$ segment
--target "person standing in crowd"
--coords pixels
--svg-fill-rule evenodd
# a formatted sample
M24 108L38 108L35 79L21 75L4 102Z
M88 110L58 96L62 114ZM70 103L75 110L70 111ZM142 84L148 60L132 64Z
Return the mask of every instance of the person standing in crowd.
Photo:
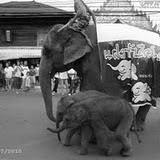
M54 94L57 93L57 92L59 81L60 76L58 72L57 72L54 77L54 86L52 91L52 95L56 95Z
M29 67L27 65L27 61L24 61L24 65L22 67L21 65L22 71L22 86L21 87L24 91L25 89L26 85L25 87L26 83L27 72L29 72Z
M64 95L68 88L68 76L67 72L60 72L59 77L60 77L61 87L61 94Z
M36 84L39 85L39 64L37 64L35 68L35 74L36 72L35 76Z
M35 84L35 77L36 73L33 65L31 65L30 72L30 77L31 83L31 87L34 88Z
M0 63L0 88L3 90L5 90L5 75L2 63Z
M6 83L6 89L7 91L11 90L12 76L14 69L13 71L13 67L9 66L9 64L7 63L5 64L6 66L4 70Z
M16 88L16 81L15 74L16 64L14 62L13 66L12 79L11 89L13 92Z
M71 94L76 93L77 87L78 89L78 84L79 80L78 79L77 72L72 68L67 72L68 74L69 79L68 77L69 89L69 95L73 95Z
M20 61L20 66L23 67L24 63L23 65L23 61Z
M21 88L22 90L23 77L23 68L24 64L23 61L20 61L21 73Z
M17 66L15 66L15 71L14 69L15 75L15 81L16 89L17 89L16 93L19 94L18 90L21 88L21 82L22 84L21 77L22 69L20 65L20 63L21 62L17 61Z
M29 70L26 74L25 88L24 92L25 91L29 91L31 86L31 82L30 73Z

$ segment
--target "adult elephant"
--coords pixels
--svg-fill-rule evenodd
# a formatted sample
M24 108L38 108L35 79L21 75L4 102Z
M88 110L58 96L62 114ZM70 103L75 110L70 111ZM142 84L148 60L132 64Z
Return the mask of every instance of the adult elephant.
M73 30L69 28L64 28L59 33L59 29L63 26L59 24L54 26L48 34L43 47L42 55L40 65L40 84L42 92L44 99L46 110L47 115L50 120L55 121L52 111L52 104L51 83L51 79L55 74L57 72L61 72L69 70L70 68L74 68L77 72L81 80L80 90L95 90L104 91L101 79L100 65L98 47L96 35L96 29L94 25L88 26L86 33L90 40L92 44L92 48L90 47L85 38L82 34Z

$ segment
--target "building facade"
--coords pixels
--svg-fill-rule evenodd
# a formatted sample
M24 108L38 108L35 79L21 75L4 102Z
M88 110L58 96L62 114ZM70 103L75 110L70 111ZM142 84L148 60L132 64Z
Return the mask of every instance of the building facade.
M21 59L31 58L31 63L40 59L42 45L44 40L47 33L53 26L54 25L59 23L63 24L67 23L70 18L74 16L72 12L67 12L63 10L50 6L32 1L27 1L25 2L11 2L0 4L0 61L8 60Z
M150 19L150 18L145 12L139 11L135 9L131 2L131 0L106 0L100 8L95 11L97 23L123 23L143 29L157 32L158 31L156 27L156 25L155 27Z

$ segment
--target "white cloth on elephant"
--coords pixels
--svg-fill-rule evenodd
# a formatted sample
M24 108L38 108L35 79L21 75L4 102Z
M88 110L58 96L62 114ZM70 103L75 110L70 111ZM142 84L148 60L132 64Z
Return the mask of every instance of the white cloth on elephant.
M60 74L57 72L54 76L54 78L60 78Z
M60 72L59 76L61 80L62 79L68 79L68 77L67 72Z
M77 74L77 73L72 67L68 72L69 77L73 80L76 76Z

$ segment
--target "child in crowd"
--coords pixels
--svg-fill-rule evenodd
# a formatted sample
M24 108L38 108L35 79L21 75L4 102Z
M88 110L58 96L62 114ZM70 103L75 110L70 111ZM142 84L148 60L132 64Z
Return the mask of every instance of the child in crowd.
M30 72L27 72L26 75L25 90L23 91L29 91L31 86Z

